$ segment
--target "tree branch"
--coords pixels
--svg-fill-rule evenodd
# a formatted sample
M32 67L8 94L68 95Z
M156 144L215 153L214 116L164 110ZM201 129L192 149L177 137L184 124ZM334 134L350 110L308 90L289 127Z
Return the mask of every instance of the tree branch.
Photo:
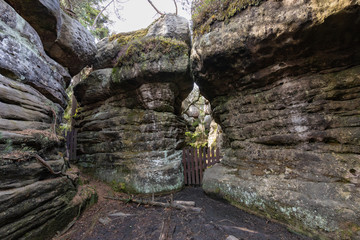
M161 15L162 16L165 14L161 12L155 7L155 6L152 2L151 0L147 0L151 6L155 9L155 11Z
M180 204L175 201L171 203L166 203L149 200L137 199L129 198L131 199L112 197L106 196L103 198L108 199L117 200L128 203L128 202L132 202L140 204L158 206L167 208L170 207L181 210L186 210L190 211L199 212L203 209L202 208L190 206L192 205L192 203L187 205L188 206L183 205L183 201L182 204Z
M176 1L177 0L173 0L176 10L175 15L178 15L178 7Z
M114 0L111 0L97 15L94 21L92 26L91 27L92 30L94 30L96 23L99 17L103 12L110 4L114 2Z
M54 172L54 171L48 163L46 163L46 161L37 154L35 153L32 155L45 167L53 174L56 175L62 174L62 172L61 171L57 172Z

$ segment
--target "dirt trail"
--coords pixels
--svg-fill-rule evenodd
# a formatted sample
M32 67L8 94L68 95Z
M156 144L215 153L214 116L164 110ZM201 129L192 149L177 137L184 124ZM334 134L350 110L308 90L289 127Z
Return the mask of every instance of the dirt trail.
M86 210L80 218L68 232L60 237L55 238L52 240L132 240L136 239L147 240L158 240L161 232L168 237L164 239L183 240L224 240L230 235L239 239L264 240L268 239L275 240L291 240L310 239L290 232L285 227L281 225L247 213L222 201L210 198L204 194L201 188L186 188L179 192L174 194L174 200L180 200L195 201L197 207L203 208L200 213L157 207L140 205L133 203L125 203L115 200L105 199L104 196L122 197L126 197L126 194L115 193L106 184L96 181L91 181L91 185L95 187L99 195L99 199L98 203ZM171 196L156 197L155 201L169 201ZM118 216L108 216L112 213ZM126 216L119 216L123 214L129 214Z

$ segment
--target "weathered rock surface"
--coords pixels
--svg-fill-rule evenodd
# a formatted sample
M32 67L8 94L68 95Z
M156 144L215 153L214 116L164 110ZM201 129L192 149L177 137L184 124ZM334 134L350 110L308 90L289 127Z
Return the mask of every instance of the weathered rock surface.
M60 7L59 1L55 0L18 1L16 0L6 0L38 33L43 43L46 53L52 58L63 66L69 69L70 74L73 76L80 72L83 68L91 63L96 53L96 49L95 40L91 33L76 20L72 18L62 11Z
M78 136L78 153L79 165L103 180L113 185L115 189L141 193L164 192L181 188L183 184L183 177L181 169L181 147L183 143L185 124L184 120L179 116L181 112L181 102L191 90L193 84L189 72L189 47L185 42L176 39L160 37L146 37L142 36L135 39L131 36L125 35L133 39L127 43L121 42L111 44L119 49L115 60L112 67L97 70L91 73L89 77L75 86L74 91L76 97L81 106L81 111L77 120ZM109 48L109 56L103 55L105 60L114 58L114 48ZM113 41L117 41L116 37Z
M188 20L185 18L177 16L173 14L168 14L162 17L149 27L146 37L158 37L160 36L173 39L177 39L183 41L189 45L190 46L191 41L190 34L190 30L188 24Z
M306 233L336 239L359 239L360 223L360 151L360 114L360 31L360 1L297 1L293 0L277 1L261 1L259 6L248 6L229 19L227 23L215 22L210 25L208 33L197 32L192 51L192 67L202 94L210 100L214 117L221 126L228 139L224 147L224 158L221 165L216 166L206 172L204 179L204 190L209 193L216 193L242 208L285 222L293 228Z
M12 6L27 22L31 24L34 29L36 30L40 37L46 50L58 39L60 31L61 31L62 23L60 3L58 0L47 0L25 1L9 0L5 0L8 4Z
M39 150L45 147L40 141L32 136L28 130L34 130L39 131L46 130L49 134L54 133L52 126L55 116L61 118L63 110L67 104L67 96L64 89L70 77L64 68L47 56L44 51L39 37L32 27L24 20L5 2L1 1L0 27L1 25L0 36L1 41L0 50L0 88L1 92L0 99L0 129L2 132L1 143L11 142L20 145L29 141L30 146Z
M132 32L124 33L117 34L107 38L102 39L97 45L98 50L95 56L95 59L93 63L93 68L95 69L112 68L117 62L118 55L121 51L125 51L128 49L126 47L129 42L140 39L145 38L163 37L169 39L176 39L186 43L190 46L190 31L189 27L188 20L182 17L176 16L172 14L169 14L159 18L156 22L155 22L147 28Z
M0 163L1 180L0 189L0 235L1 239L50 239L60 230L66 227L87 205L92 204L96 201L96 195L93 189L83 185L78 191L76 185L78 172L73 172L67 171L64 176L54 177L41 165L34 160L23 159L21 162L0 158ZM60 170L64 163L59 160L47 161L55 170Z
M83 202L89 200L92 195L84 192L77 192L77 173L70 173L67 169L62 152L65 143L56 133L57 123L62 118L63 110L67 104L67 96L64 89L70 81L70 75L62 66L46 55L41 41L36 31L5 2L0 0L0 239L49 239L73 220L84 206ZM37 159L42 158L53 171L62 173L53 174Z

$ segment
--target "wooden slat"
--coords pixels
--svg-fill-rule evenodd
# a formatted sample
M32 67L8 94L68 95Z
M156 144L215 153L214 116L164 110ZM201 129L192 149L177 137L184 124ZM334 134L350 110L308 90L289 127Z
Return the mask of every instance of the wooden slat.
M190 147L187 151L187 169L188 181L188 185L191 185L191 150Z
M221 157L220 155L220 151L217 147L216 149L212 148L200 148L190 147L183 150L183 155L182 159L184 172L184 183L187 185L201 185L203 180L203 172L206 168L214 165L219 162Z
M192 184L191 175L191 170L192 172L191 168L192 170L191 163L192 159L191 154L191 149L188 149L188 158L187 162L188 166L188 184L190 185Z
M220 161L220 157L219 148L216 148L216 163L219 163Z
M206 168L206 164L207 154L207 148L204 148L203 151L203 170L207 169Z
M74 132L73 141L73 160L76 160L77 154L76 156L77 144L77 131L75 128Z
M183 149L182 154L183 171L184 175L184 184L187 185L186 169L186 149Z
M190 183L195 184L195 168L194 168L195 166L194 161L192 161L191 162L192 171L191 169L192 178L192 182ZM195 148L192 148L192 159L194 160L195 152Z
M198 185L199 185L199 162L198 149L196 148L194 148L195 152L195 156L194 161L195 169L194 167L195 171L195 184Z
M203 149L205 149L200 147L199 150L199 182L200 180L199 184L202 184L203 174L203 163L202 165L204 157L203 156Z

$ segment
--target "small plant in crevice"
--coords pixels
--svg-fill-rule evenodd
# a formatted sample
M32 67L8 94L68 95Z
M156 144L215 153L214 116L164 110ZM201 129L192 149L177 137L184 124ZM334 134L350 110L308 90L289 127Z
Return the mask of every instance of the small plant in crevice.
M8 139L7 139L5 143L4 151L2 152L7 153L8 153L12 151L13 151L13 145L12 140Z

